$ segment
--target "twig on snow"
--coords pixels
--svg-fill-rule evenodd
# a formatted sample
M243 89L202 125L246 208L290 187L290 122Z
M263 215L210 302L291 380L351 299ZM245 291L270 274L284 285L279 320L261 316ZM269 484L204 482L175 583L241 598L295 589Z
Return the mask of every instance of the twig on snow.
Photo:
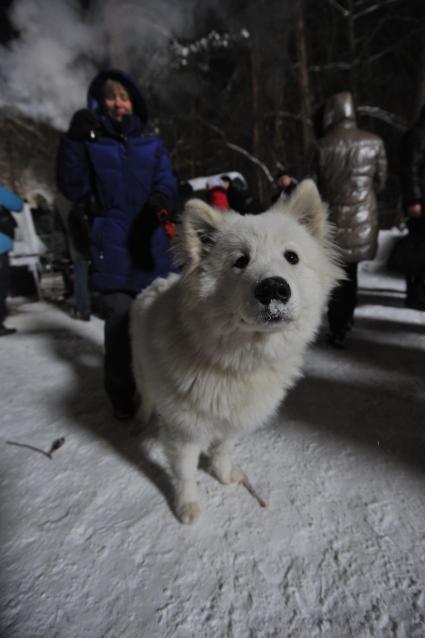
M267 504L258 494L252 485L249 481L246 475L244 475L240 482L257 501L262 508L267 508Z
M54 440L48 452L40 448L33 446L29 444L21 443L13 441L6 441L7 444L25 448L35 451L46 456L51 460L52 458L52 454L61 447L62 447L65 442L65 437L61 437Z

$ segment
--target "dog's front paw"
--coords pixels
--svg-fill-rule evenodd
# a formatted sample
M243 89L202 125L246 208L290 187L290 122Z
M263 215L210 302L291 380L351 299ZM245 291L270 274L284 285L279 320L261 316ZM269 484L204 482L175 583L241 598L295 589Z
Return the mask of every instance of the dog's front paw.
M212 469L213 474L221 483L225 485L232 484L237 484L242 482L245 476L245 474L242 470L238 465L230 464L229 466L225 466L216 464Z
M198 502L189 502L187 503L183 503L176 508L176 514L179 520L184 524L193 524L199 518L201 511L200 506Z
M230 472L229 482L231 483L235 483L239 484L246 480L246 476L242 469L237 465L233 464L232 465Z

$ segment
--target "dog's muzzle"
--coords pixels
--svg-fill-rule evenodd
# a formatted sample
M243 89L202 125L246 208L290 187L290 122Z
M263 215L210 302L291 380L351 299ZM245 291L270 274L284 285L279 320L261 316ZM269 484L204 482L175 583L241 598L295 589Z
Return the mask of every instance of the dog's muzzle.
M281 303L286 304L291 296L291 289L287 281L280 277L270 277L263 280L255 286L254 295L263 305L267 306L274 300Z

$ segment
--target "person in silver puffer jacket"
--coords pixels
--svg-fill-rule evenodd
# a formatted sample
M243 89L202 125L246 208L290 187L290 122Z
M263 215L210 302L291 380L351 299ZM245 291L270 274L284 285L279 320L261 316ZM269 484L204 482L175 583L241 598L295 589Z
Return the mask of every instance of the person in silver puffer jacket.
M375 134L359 129L356 124L355 110L351 93L343 92L334 95L327 101L323 115L323 128L324 134L318 141L316 164L320 193L329 206L330 218L336 227L335 241L339 246L347 278L334 291L328 309L328 318L330 330L329 341L336 346L342 346L347 332L352 326L357 297L357 268L360 261L373 259L376 253L379 226L378 221L377 193L384 188L387 170L387 160L383 140Z

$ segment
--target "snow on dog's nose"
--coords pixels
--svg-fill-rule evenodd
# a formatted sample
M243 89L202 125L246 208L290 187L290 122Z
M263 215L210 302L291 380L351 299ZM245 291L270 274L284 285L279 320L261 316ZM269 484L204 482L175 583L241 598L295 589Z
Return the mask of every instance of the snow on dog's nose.
M255 286L254 295L263 305L268 306L272 300L285 304L287 303L291 296L291 289L287 281L280 277L270 277L263 280Z

